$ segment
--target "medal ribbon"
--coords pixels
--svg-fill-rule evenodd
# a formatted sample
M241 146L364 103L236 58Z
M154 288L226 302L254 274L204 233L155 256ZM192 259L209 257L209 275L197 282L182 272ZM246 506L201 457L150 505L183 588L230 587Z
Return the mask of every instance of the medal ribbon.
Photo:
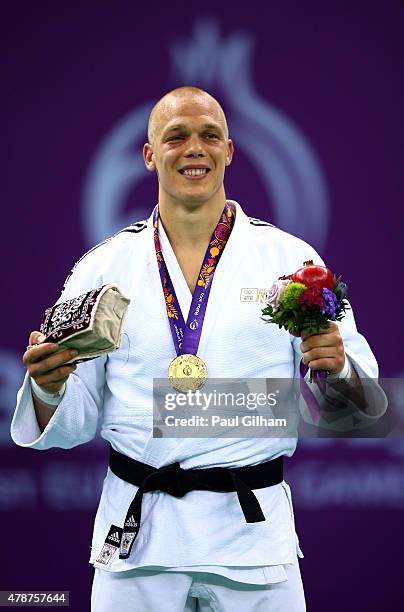
M163 290L168 318L177 356L184 354L197 354L199 344L210 291L215 271L231 232L235 219L235 207L227 202L216 227L210 239L199 273L186 324L182 314L175 290L163 257L158 232L158 221L159 215L158 206L154 209L153 218L155 251Z
M307 405L314 424L317 426L321 418L321 407L317 399L305 379L305 376L310 368L301 360L299 368L300 372L300 387L301 393ZM323 370L315 370L313 373L313 380L317 385L323 397L326 397L326 382L327 372Z

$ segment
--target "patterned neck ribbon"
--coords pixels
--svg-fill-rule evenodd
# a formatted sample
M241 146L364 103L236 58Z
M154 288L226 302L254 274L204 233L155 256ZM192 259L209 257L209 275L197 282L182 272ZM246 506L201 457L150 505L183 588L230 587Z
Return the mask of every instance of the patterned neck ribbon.
M155 249L161 282L164 294L167 313L171 331L177 356L183 354L197 354L199 344L210 291L215 271L232 230L235 219L235 208L233 204L226 203L217 225L212 235L201 265L186 324L182 314L179 303L162 254L158 232L158 221L159 215L158 206L154 209L153 217Z

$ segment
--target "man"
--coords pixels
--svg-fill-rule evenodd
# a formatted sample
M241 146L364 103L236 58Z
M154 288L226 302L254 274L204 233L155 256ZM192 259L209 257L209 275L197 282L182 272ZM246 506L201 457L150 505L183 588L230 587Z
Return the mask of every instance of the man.
M92 611L170 612L220 610L301 612L305 606L297 556L301 555L295 532L290 492L277 467L283 455L293 455L296 439L153 438L152 428L152 379L165 378L176 357L188 352L195 360L197 375L219 378L266 378L298 376L300 359L313 369L326 369L335 380L352 377L377 378L377 364L364 338L358 334L351 312L340 325L331 322L328 330L300 341L274 326L264 326L260 318L261 304L240 301L242 287L268 287L278 276L296 270L308 258L322 264L312 247L264 222L248 218L237 202L226 201L223 180L226 167L232 162L234 148L222 108L214 98L198 88L181 87L165 95L152 110L144 158L147 169L158 174L158 207L148 221L129 226L85 255L74 267L59 301L67 300L109 282L116 283L131 300L125 331L128 342L117 352L77 366L65 365L75 351L55 352L57 345L42 342L39 332L32 332L23 360L28 370L11 428L13 440L21 446L43 449L55 446L67 448L89 441L95 434L98 416L102 414L102 435L114 449L96 517L90 562L95 566L92 600ZM185 480L178 467L204 474L216 466L223 482L235 481L238 467L255 474L264 464L267 481L251 494L239 481L231 488L190 489L180 496L155 486L144 492L143 479L133 485L132 475L153 466L153 479L175 466L177 478ZM197 326L190 324L195 296L203 294L204 310ZM262 517L246 522L245 495ZM384 407L370 414L357 408L357 418L363 421L375 419ZM126 477L118 476L115 460L127 466ZM275 475L272 485L268 475L271 470Z

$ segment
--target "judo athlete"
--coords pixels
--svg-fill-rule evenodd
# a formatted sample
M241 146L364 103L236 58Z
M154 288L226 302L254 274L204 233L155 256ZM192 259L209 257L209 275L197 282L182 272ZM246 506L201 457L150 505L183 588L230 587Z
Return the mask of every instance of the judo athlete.
M101 436L110 443L110 460L95 521L90 561L95 569L91 601L92 612L181 612L185 611L248 612L302 612L305 604L298 560L302 555L295 530L290 488L282 479L282 457L294 454L296 438L153 438L152 417L153 378L168 378L168 368L179 368L183 354L201 378L298 378L301 359L313 369L328 370L330 387L333 380L374 379L378 376L377 363L365 339L358 333L351 310L340 324L331 321L329 329L303 340L272 325L264 325L260 317L263 305L239 299L243 288L268 288L276 278L299 268L307 260L323 263L311 246L264 221L249 218L238 202L225 199L224 171L232 162L234 148L222 108L214 98L199 88L181 87L165 95L153 108L143 152L146 169L158 175L158 204L148 220L130 226L93 248L77 262L65 284L59 303L108 283L117 284L130 302L124 331L127 341L119 350L76 366L64 365L74 354L68 349L56 354L57 344L43 343L40 332L32 331L23 360L27 370L11 426L11 436L17 445L42 450L54 447L71 448L94 438L99 416L102 423ZM357 407L356 420L371 421L381 415L365 406ZM197 304L198 325L190 325L194 318ZM214 266L208 291L203 291Z

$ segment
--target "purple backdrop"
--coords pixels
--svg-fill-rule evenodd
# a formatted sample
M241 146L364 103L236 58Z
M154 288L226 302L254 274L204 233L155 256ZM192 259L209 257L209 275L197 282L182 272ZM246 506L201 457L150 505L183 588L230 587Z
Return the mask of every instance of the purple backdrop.
M106 463L106 446L98 440L70 451L53 450L43 454L13 447L8 432L17 390L23 375L20 359L30 330L37 328L43 310L57 298L65 276L83 251L123 224L143 218L156 202L156 182L139 166L139 150L145 139L145 118L152 103L171 87L189 82L207 88L224 103L237 152L226 182L227 195L241 202L250 215L266 218L314 243L330 266L346 278L359 329L369 339L384 377L403 377L404 370L397 348L403 346L401 282L403 163L402 82L404 47L402 6L392 0L376 6L360 0L354 6L316 1L266 3L238 10L233 3L204 4L204 12L177 2L143 7L131 2L68 4L52 3L10 5L2 14L3 78L3 188L4 303L0 377L0 509L3 528L21 530L24 537L12 537L3 556L0 589L70 589L73 611L87 610L92 576L88 560L92 523ZM287 469L294 496L297 526L305 556L301 566L310 612L398 610L404 595L402 583L402 526L404 503L404 443L400 440L347 441L319 440L302 442ZM388 298L388 316L381 310Z

